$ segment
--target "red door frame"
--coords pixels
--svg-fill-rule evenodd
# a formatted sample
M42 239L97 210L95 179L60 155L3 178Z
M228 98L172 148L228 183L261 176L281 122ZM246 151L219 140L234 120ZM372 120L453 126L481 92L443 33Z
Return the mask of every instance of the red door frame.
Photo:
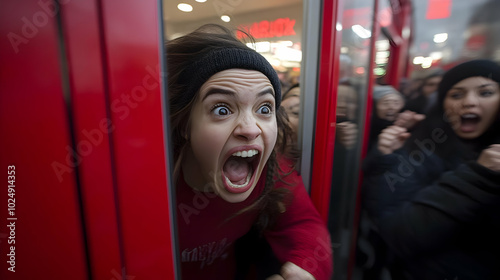
M411 0L400 0L394 2L399 3L399 7L397 7L397 12L393 11L393 24L388 27L388 30L392 40L391 47L391 54L387 76L387 83L398 89L401 78L409 76L409 51L411 40L411 35L410 30L412 30L411 14L412 12Z
M335 133L336 123L337 90L339 74L339 61L341 42L341 32L337 30L336 24L341 17L340 0L325 0L323 3L323 8L320 50L318 80L318 87L316 117L316 121L311 181L311 198L323 220L328 221L333 164Z

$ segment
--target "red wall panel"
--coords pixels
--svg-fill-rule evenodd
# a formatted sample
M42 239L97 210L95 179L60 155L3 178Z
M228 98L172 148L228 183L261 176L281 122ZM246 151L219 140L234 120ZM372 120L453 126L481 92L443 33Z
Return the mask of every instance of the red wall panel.
M0 279L88 279L87 266L75 173L71 172L66 176L61 178L55 168L60 167L72 170L71 145L68 116L64 99L61 76L56 18L46 10L47 6L39 5L49 1L3 1L0 10L0 99L0 170L2 185L0 189ZM7 198L7 167L15 164L15 211L12 217L17 218L13 232L7 230ZM15 246L15 272L8 271L7 255L11 250L10 246ZM14 239L16 244L7 244Z
M142 279L174 279L174 262L165 155L164 122L162 115L159 64L159 22L156 1L143 2L83 1L59 1L60 7L50 0L35 1L4 2L0 8L0 33L5 40L0 40L0 137L0 168L4 169L4 187L0 197L0 219L5 225L0 228L0 279L128 279L135 277ZM8 217L8 168L15 165L15 208L14 215ZM9 241L15 240L15 273L8 270L7 255L10 251ZM10 232L7 226L11 221L7 218L15 218L15 231Z
M158 9L156 1L102 1L102 12L105 50L106 56L108 88L112 122L115 127L112 141L114 148L119 204L122 224L126 275L143 279L172 279L174 275L174 268L170 228L171 222L169 211L163 123L161 104L161 76L159 70L159 28Z

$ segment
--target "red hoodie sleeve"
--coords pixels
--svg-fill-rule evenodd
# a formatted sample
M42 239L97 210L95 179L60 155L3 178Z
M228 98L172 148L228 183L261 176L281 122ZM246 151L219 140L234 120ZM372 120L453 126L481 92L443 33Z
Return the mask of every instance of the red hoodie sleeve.
M291 191L289 203L287 204L285 212L280 215L276 224L273 228L265 233L265 237L272 248L274 253L281 263L291 262L312 274L318 280L322 280L331 279L333 272L333 261L330 236L325 224L321 218L312 203L306 190L301 177L296 171L295 171L281 179L285 182L277 181L275 188L286 187Z

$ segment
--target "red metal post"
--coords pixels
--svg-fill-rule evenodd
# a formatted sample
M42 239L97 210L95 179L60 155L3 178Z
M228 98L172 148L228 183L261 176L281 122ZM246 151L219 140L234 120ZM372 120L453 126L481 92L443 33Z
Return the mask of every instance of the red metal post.
M335 28L340 17L339 1L333 0L328 0L323 3L322 29L321 34L320 59L317 102L316 121L314 144L314 154L312 167L311 198L324 221L328 221L332 176L336 122L337 91L339 72L339 59L341 43L341 33Z

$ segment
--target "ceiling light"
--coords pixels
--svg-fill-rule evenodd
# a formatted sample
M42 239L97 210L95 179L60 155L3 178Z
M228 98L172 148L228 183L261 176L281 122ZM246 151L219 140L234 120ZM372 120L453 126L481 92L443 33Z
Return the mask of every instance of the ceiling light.
M425 57L422 63L421 67L425 69L430 68L432 66L433 60L431 57Z
M225 15L222 15L221 18L222 21L226 22L230 22L230 20L231 20L229 16Z
M434 60L439 60L443 58L443 52L441 52L437 51L439 52L434 52L430 53L430 57Z
M413 64L422 64L424 61L424 57L422 56L418 56L413 59Z
M268 41L263 41L261 42L256 42L255 45L255 50L260 53L269 52L271 51L271 43Z
M203 3L207 1L208 0L196 0L196 2Z
M436 43L444 43L448 38L448 34L446 33L438 33L440 34L435 34L433 40Z
M371 32L360 25L353 25L351 28L355 34L359 36L359 37L363 39L367 39L371 37Z
M182 11L185 12L191 12L193 9L194 8L190 5L185 3L182 3L178 4L177 8Z

